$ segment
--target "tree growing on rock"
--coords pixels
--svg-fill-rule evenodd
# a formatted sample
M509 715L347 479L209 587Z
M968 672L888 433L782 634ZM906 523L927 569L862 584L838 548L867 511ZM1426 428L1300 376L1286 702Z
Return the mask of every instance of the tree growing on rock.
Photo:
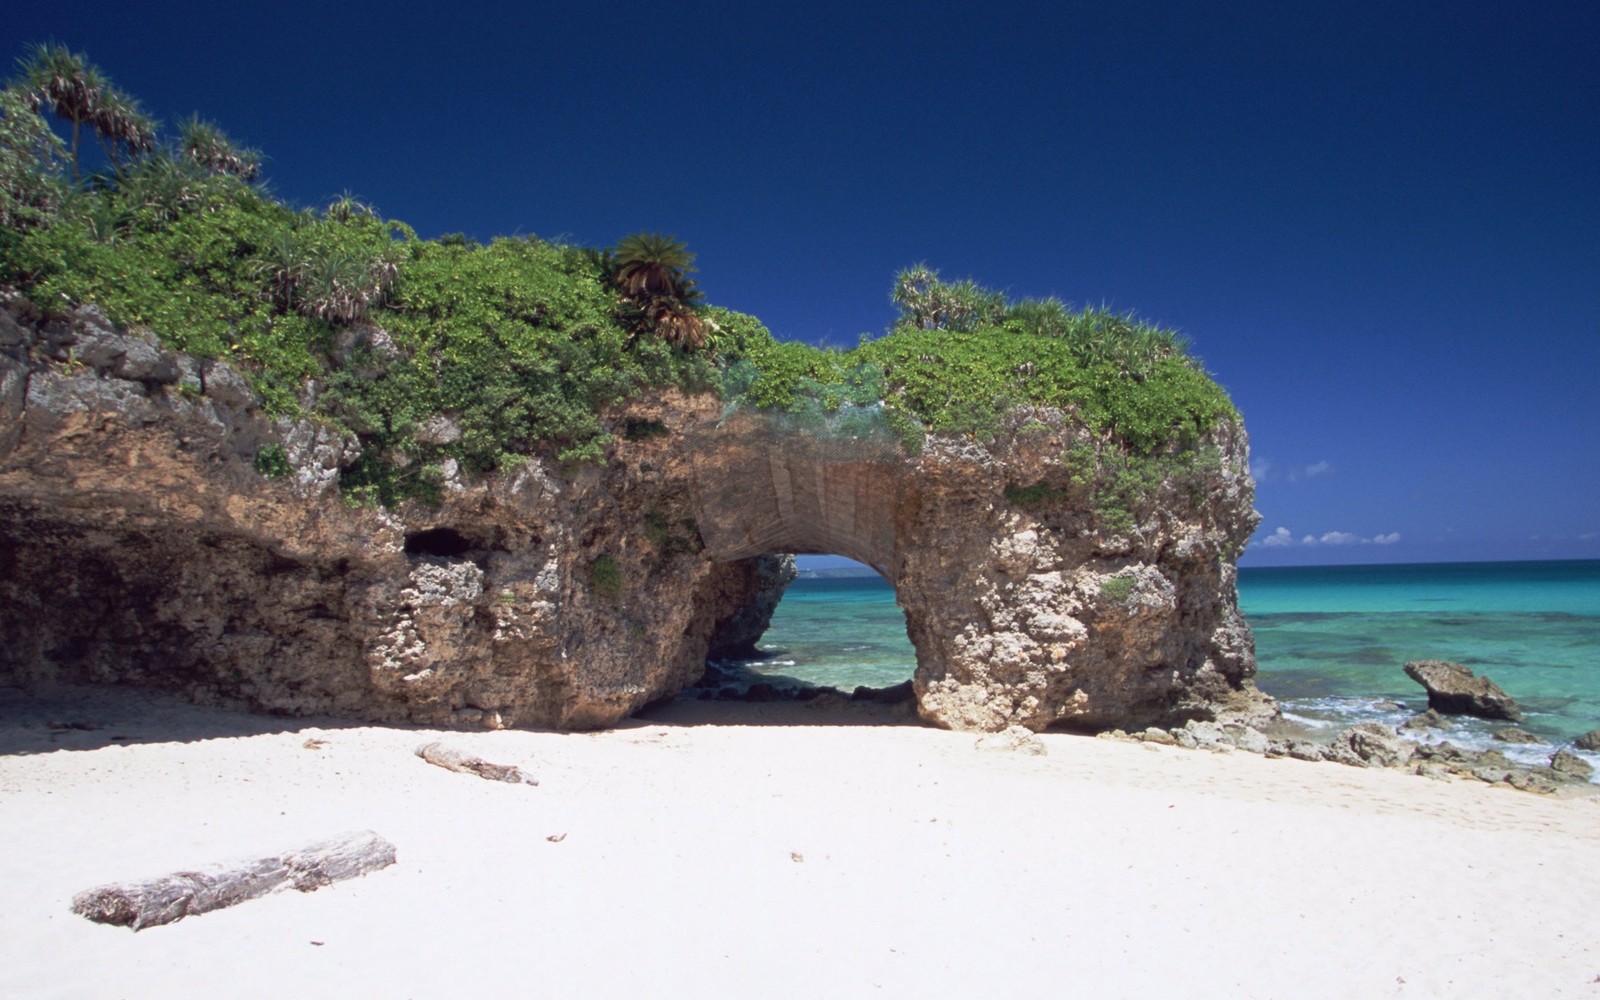
M900 322L924 329L970 331L982 325L998 322L1005 313L1007 304L1002 293L986 289L969 279L948 283L939 278L939 272L922 263L901 271L896 277L891 299L901 310Z
M624 237L610 255L611 282L622 295L622 321L639 332L652 332L674 346L687 351L694 351L705 345L706 325L697 308L703 295L688 275L694 271L694 256L679 239L664 234L643 232Z
M35 110L47 108L71 125L69 154L73 165L74 181L81 181L81 134L83 125L90 126L112 166L120 167L124 160L154 151L158 144L155 123L142 111L136 99L117 88L87 57L52 42L35 45L28 56L18 61L22 76L19 87Z
M255 181L260 173L261 159L259 151L236 146L220 128L193 115L180 125L179 145L185 158L196 166L210 173L231 175L246 181Z

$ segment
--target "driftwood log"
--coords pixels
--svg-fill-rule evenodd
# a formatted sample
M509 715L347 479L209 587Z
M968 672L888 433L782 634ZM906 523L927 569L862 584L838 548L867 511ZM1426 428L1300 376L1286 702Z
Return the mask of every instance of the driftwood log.
M522 773L516 766L495 764L448 747L438 742L432 742L418 747L415 752L420 757L428 762L455 772L469 773L488 780L537 785L537 780Z
M305 892L387 867L396 861L396 847L372 831L362 831L311 844L281 855L229 864L215 864L140 882L107 884L78 893L73 900L72 911L97 922L141 929L177 921L186 916L223 908L290 887Z

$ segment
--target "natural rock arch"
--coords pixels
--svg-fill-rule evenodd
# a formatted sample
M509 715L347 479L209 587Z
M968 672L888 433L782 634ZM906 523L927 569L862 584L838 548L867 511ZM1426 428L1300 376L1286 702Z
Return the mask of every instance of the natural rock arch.
M0 631L0 678L132 682L182 691L199 700L295 714L323 713L451 726L605 726L696 681L708 652L772 592L769 552L838 552L873 566L894 585L918 659L914 686L922 718L952 728L1138 725L1270 710L1254 688L1252 639L1237 610L1233 560L1255 525L1243 429L1224 422L1208 438L1215 464L1125 498L1110 518L1093 484L1067 467L1086 430L1060 413L1018 410L991 443L931 435L906 447L871 410L812 419L724 411L715 397L662 394L607 416L617 435L604 463L571 469L541 458L478 482L448 477L440 504L385 511L351 506L337 496L337 473L355 444L322 426L269 419L227 366L174 356L159 370L76 370L31 360L36 331L16 326L21 352L0 353ZM129 341L88 309L51 336ZM293 474L269 479L253 467L264 447L280 447ZM192 369L199 391L178 392L171 382Z
M1056 723L1093 727L1175 721L1218 714L1260 715L1270 710L1249 682L1255 668L1249 631L1238 613L1231 551L1238 551L1254 524L1242 431L1230 424L1214 435L1220 460L1199 489L1158 491L1131 515L1134 527L1117 535L1098 524L1090 497L1053 493L1042 509L1021 499L1018 487L1050 474L1080 430L1053 413L1024 415L1032 430L983 447L965 439L929 438L920 454L911 455L883 427L857 421L854 434L800 426L788 417L746 413L726 418L694 439L693 504L707 557L728 562L776 552L842 554L874 567L895 589L918 660L913 684L922 717L945 726L988 730L1019 723L1036 729Z

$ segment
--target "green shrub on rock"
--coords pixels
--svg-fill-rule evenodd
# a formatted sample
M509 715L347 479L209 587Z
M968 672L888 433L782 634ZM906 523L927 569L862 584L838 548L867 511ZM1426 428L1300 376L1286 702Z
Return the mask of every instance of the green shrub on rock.
M348 194L318 212L291 208L252 184L260 156L231 142L216 126L191 118L176 142L164 142L127 96L114 93L127 119L108 172L82 179L76 159L33 108L28 95L54 83L33 71L46 63L89 72L84 57L48 46L35 48L26 79L0 97L0 284L17 288L47 314L94 302L119 324L148 326L170 348L230 362L249 378L271 413L327 421L355 434L363 449L340 477L353 499L386 503L437 498L449 463L466 475L490 474L539 454L566 463L601 460L612 443L614 408L647 389L719 393L727 405L782 414L793 432L880 439L915 453L929 433L993 440L1017 406L1047 407L1077 419L1095 443L1069 474L1074 489L1091 489L1103 523L1128 528L1138 499L1218 421L1236 416L1226 395L1187 354L1182 337L1129 316L1048 299L1015 302L970 280L948 282L924 264L900 272L891 293L902 314L886 334L845 352L778 340L756 318L702 303L691 279L693 255L675 238L641 233L604 252L522 237L478 244L459 233L428 241ZM1069 484L1040 483L1008 489L1012 502L1034 508L1057 502ZM75 93L58 88L45 103L77 128ZM617 427L632 440L643 430Z

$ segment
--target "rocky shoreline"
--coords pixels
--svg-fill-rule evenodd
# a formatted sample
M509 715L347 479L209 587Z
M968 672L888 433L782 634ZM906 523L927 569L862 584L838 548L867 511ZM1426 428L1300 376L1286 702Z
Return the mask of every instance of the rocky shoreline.
M1580 737L1569 746L1553 745L1515 725L1496 730L1493 738L1508 745L1550 746L1549 760L1539 766L1511 759L1498 749L1476 750L1428 737L1429 730L1443 729L1449 720L1432 706L1396 727L1376 722L1358 723L1329 732L1280 718L1262 726L1191 720L1181 726L1128 731L1118 728L1094 733L1102 739L1222 753L1238 751L1268 757L1396 770L1438 780L1468 779L1534 793L1600 796L1600 786L1592 782L1597 769L1575 750L1600 751L1600 728ZM820 713L849 714L886 722L915 720L915 695L910 681L885 687L858 686L851 691L779 678L769 680L737 663L712 663L701 681L678 696L679 700L755 703L797 703ZM1516 703L1488 678L1474 678L1466 668L1440 661L1417 661L1406 665L1407 676L1452 677L1461 686L1485 692L1490 706L1474 712L1466 702L1445 702L1464 706L1459 714L1521 719L1522 714ZM1006 748L1028 750L1038 745L1026 728L1010 728ZM1438 689L1429 687L1430 704Z
M1544 767L1516 763L1497 750L1476 751L1458 747L1448 741L1432 742L1411 738L1382 723L1360 723L1337 731L1329 741L1315 740L1307 732L1285 733L1292 723L1278 724L1271 733L1251 727L1193 721L1180 728L1165 729L1153 728L1131 733L1116 729L1100 734L1102 739L1168 745L1215 752L1243 751L1273 758L1287 757L1310 762L1329 762L1364 768L1388 768L1440 780L1466 778L1541 794L1555 793L1600 795L1600 787L1590 782L1596 768L1566 747L1556 748Z

